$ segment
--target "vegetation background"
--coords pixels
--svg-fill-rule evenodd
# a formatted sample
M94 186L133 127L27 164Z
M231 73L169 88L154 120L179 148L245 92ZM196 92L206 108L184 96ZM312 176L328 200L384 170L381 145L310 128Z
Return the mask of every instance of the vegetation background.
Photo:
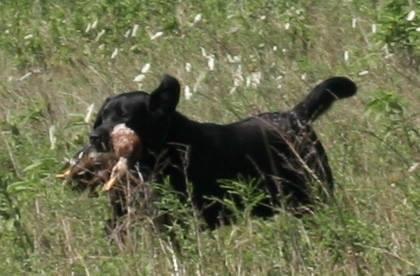
M1 0L0 5L0 269L2 275L34 274L49 275L312 275L361 274L371 275L420 273L420 73L420 0L350 0L344 1L234 0L121 0L71 1L49 0ZM109 242L102 228L110 212L105 194L92 198L74 192L54 178L68 158L85 143L93 115L106 96L134 89L153 90L164 72L173 74L182 81L183 95L180 110L196 120L225 123L263 111L287 110L300 100L315 83L332 75L347 75L359 85L358 96L336 104L332 110L314 124L327 150L337 183L335 203L308 217L298 219L283 211L271 220L252 219L246 214L238 214L238 224L213 231L198 231L194 227L181 235L182 255L176 254L165 236L153 234L144 222L138 224L124 247ZM190 208L180 205L169 196L165 202L184 221L193 225L196 219ZM238 182L238 192L249 195Z

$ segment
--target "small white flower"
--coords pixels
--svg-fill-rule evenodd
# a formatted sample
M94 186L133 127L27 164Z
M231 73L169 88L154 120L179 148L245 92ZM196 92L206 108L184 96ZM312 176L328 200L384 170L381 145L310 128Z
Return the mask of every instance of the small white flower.
M19 81L22 81L28 78L32 75L32 72L29 72L23 75L23 76L19 78Z
M146 63L141 69L141 73L144 74L145 74L149 71L151 66L150 63Z
M195 24L201 21L202 17L202 14L200 13L198 14L194 17L193 24Z
M283 48L282 51L282 52L284 55L287 51L287 49Z
M96 29L98 22L97 18L92 24L91 27L91 29Z
M352 18L352 28L355 29L357 24L357 18Z
M119 49L117 48L115 48L111 55L111 59L115 59L119 52Z
M186 100L190 100L192 96L192 94L189 86L187 85L185 85L184 90L184 95Z
M377 25L376 24L372 24L371 29L372 33L376 33L377 31Z
M415 163L414 162L412 166L410 166L410 168L408 170L409 173L412 173L413 172L419 167L420 163L416 162Z
M200 47L202 56L207 58L207 54L206 50L202 47Z
M273 50L275 53L278 49L278 47L277 46L273 46Z
M135 82L141 82L145 79L145 75L144 74L140 74L136 76L133 80Z
M56 142L57 140L55 134L55 126L53 125L49 127L49 132L50 148L52 150L54 150L56 146Z
M415 10L411 10L408 14L406 18L407 21L413 21L416 15L416 14Z
M367 75L369 72L368 70L365 70L360 72L359 71L358 75L361 76Z
M420 27L417 27L416 30L416 32L420 32Z
M346 49L346 51L344 51L344 60L346 63L349 59L349 53Z
M24 35L24 40L28 40L33 38L33 34L29 34L25 36Z
M188 63L188 61L185 65L185 69L187 72L191 72L192 67L191 63Z
M164 33L160 31L150 36L150 40L154 40L160 37L164 34Z
M131 30L129 29L125 32L124 37L127 38L130 36Z
M238 87L243 83L244 79L242 71L242 67L241 64L239 64L236 70L233 74L233 77L234 87Z
M87 33L91 30L92 24L90 23L89 22L85 30L85 33Z
M262 73L260 72L252 72L246 79L246 84L248 87L251 86L255 88L261 83L262 75Z
M260 20L265 20L266 18L266 16L264 15L260 17Z
M208 58L208 67L210 71L214 71L215 65L215 60L214 55L209 55Z
M284 25L285 30L288 30L290 27L290 23L289 22Z
M131 34L131 37L136 37L138 29L139 29L139 25L138 24L134 24Z
M87 108L87 112L85 117L84 120L85 123L89 123L91 120L93 112L95 106L96 105L92 104Z
M301 80L306 80L307 76L306 72L305 74L304 72L301 76Z
M106 32L105 29L102 29L98 34L95 39L95 41L99 41L99 40L105 33Z
M241 57L239 56L232 56L228 54L227 53L227 58L229 63L240 63L241 61Z

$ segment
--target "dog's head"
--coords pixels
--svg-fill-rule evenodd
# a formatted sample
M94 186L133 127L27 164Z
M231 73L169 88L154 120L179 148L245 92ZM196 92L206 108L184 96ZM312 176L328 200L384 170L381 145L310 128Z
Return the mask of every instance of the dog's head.
M139 137L142 144L140 148L147 149L156 149L162 145L167 137L170 124L171 118L174 113L180 97L180 84L176 79L166 74L163 78L159 87L149 94L141 91L130 92L107 98L99 112L90 135L90 142L96 147L98 151L111 151L110 134L116 125L123 124L135 131Z

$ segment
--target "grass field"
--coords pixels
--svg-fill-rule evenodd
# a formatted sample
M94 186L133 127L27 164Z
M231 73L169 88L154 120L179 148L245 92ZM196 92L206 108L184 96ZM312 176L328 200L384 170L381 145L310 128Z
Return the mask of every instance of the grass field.
M101 0L93 1L26 0L0 2L0 260L1 275L37 274L44 275L371 275L406 275L420 272L420 2L415 0L343 1L204 0L170 1ZM183 90L180 111L197 120L224 123L265 111L287 110L296 103L319 81L333 75L347 75L360 86L356 97L338 103L314 125L327 151L337 184L335 202L312 215L299 219L281 210L273 219L261 220L242 215L237 224L212 231L197 231L197 218L188 206L182 206L169 194L165 201L179 218L192 226L187 232L176 226L174 231L179 232L182 254L176 254L166 236L153 233L147 223L137 222L124 247L109 242L103 229L110 212L105 193L94 199L72 191L55 178L67 159L85 143L92 121L88 109L97 110L106 96L134 89L152 90L164 72L177 76L182 81Z

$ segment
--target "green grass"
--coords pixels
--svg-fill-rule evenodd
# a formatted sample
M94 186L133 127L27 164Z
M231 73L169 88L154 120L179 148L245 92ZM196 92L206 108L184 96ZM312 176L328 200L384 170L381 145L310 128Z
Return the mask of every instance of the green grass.
M1 1L0 6L0 165L0 271L6 275L26 274L89 275L125 274L132 275L309 275L364 274L371 275L420 273L420 166L416 167L420 160L420 84L418 56L420 7L415 1L225 1L219 0L189 1L78 1L74 3L51 0L28 1ZM105 195L93 198L73 192L54 178L65 162L85 141L92 121L84 122L88 107L94 103L96 111L106 96L133 89L153 90L164 72L177 76L193 95L188 101L183 94L180 111L199 121L229 122L263 111L286 110L299 101L316 82L333 75L347 75L359 85L358 96L337 104L314 125L330 157L337 184L335 202L300 220L281 210L274 219L262 220L241 216L238 224L213 231L197 231L197 218L188 206L182 206L168 194L163 200L183 222L173 227L180 237L181 255L175 253L166 235L153 233L147 223L137 222L125 246L109 243L103 229L110 212ZM142 82L132 81L149 62L150 68ZM406 21L410 10L418 11L413 21ZM208 69L211 58L215 61L213 70ZM182 230L183 223L190 225L188 231ZM151 39L159 31L163 36ZM372 23L378 32L372 33Z

